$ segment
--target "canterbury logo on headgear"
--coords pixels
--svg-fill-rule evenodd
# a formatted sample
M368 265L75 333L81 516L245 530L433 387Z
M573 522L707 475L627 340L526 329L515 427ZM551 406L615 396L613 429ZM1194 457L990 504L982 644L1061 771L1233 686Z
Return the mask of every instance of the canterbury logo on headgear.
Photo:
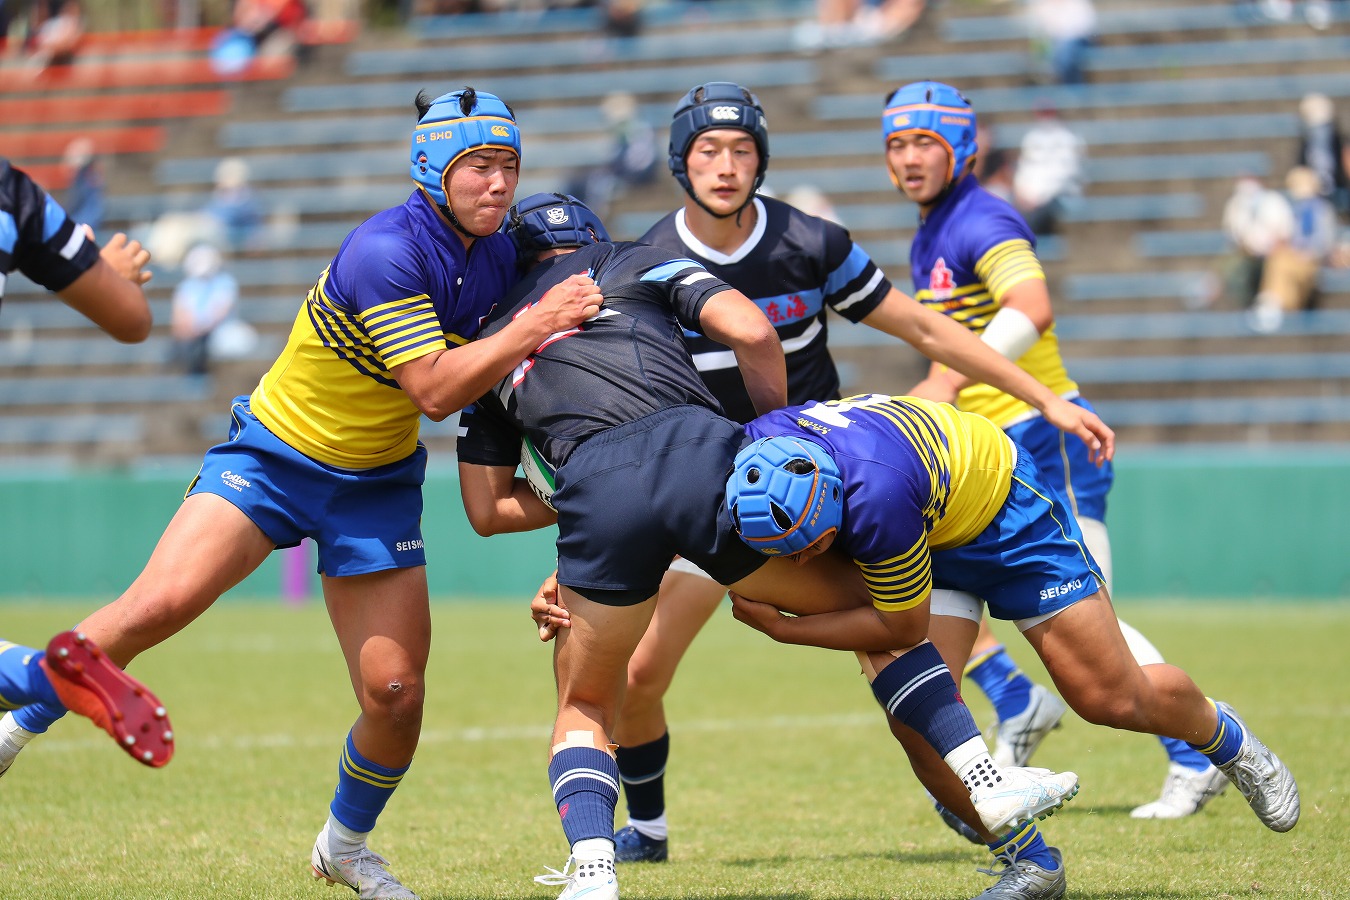
M717 106L712 109L709 114L711 119L720 120L738 120L740 117L740 108L732 106Z
M506 126L499 125L491 127L491 134L498 137L507 137L510 135L510 131Z

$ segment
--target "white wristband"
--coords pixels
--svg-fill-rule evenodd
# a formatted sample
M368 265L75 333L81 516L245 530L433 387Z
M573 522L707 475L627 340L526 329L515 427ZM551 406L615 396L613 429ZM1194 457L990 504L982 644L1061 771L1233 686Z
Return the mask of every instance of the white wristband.
M1040 338L1040 333L1028 316L1018 310L1004 307L998 311L983 331L981 339L998 353L1015 362L1034 346Z

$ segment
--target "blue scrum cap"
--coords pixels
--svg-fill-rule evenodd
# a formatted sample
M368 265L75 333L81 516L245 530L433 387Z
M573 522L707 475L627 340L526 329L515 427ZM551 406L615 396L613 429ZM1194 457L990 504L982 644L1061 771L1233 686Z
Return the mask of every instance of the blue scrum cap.
M768 437L756 440L738 452L726 489L726 502L734 524L745 543L764 555L791 555L809 547L830 530L840 528L843 511L843 489L838 466L827 450L813 441L794 437Z
M504 149L514 152L518 160L521 156L521 141L519 128L510 109L496 95L467 88L445 94L437 98L412 131L410 173L413 180L424 188L438 205L448 205L444 182L451 165L464 154L479 148Z
M968 101L955 87L932 81L911 83L896 90L888 99L882 118L883 143L899 133L918 132L934 137L947 149L949 157L948 184L964 170L968 160L977 153L975 112Z

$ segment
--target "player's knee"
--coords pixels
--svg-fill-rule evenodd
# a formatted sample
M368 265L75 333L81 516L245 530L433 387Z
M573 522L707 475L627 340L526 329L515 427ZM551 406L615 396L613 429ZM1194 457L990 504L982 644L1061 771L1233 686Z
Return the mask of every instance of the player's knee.
M391 723L401 725L413 722L420 722L425 696L424 684L421 678L410 674L400 675L388 675L382 678L368 680L364 687L363 712L369 716L375 716Z
M1094 684L1066 694L1066 698L1076 713L1091 724L1133 730L1140 718L1141 705L1137 693L1121 685Z

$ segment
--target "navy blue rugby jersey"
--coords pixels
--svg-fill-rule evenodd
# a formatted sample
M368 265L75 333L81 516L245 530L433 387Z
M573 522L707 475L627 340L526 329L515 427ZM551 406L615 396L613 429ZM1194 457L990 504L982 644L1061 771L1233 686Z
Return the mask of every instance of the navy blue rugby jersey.
M0 298L3 298L7 275L16 269L35 282L54 292L62 291L99 261L99 251L96 244L88 239L83 227L71 219L60 205L25 173L12 167L6 159L0 157Z
M492 313L481 334L493 335L550 288L574 274L590 272L605 298L600 312L578 328L554 334L508 377L462 414L458 453L463 462L493 466L515 466L520 458L520 437L523 431L551 465L559 468L581 442L601 431L673 406L697 405L720 411L717 401L703 383L679 334L683 328L696 327L707 299L730 287L694 261L642 243L598 243L542 262L531 271Z
M734 254L726 255L704 245L688 229L683 208L662 218L639 240L692 258L755 302L773 322L784 349L787 366L789 403L838 398L841 380L827 347L826 306L853 322L859 322L881 304L892 284L844 228L772 198L756 197L757 223L752 235ZM685 335L699 372L730 418L745 423L757 415L730 349L690 328Z

